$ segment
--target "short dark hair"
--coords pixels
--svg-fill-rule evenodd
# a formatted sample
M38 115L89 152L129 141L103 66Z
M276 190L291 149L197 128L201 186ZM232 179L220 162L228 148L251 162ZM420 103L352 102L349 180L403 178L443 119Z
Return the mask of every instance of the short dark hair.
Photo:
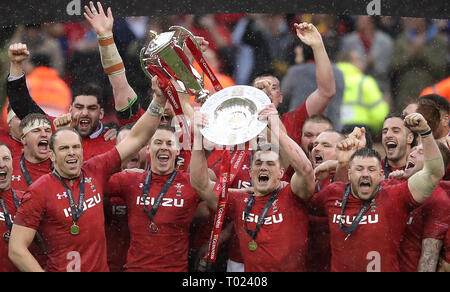
M347 137L342 133L340 132L335 129L328 129L322 132L323 133L334 133L338 135L339 137L339 141L341 141L345 139Z
M254 158L257 152L266 151L271 151L277 153L279 157L280 164L281 166L282 158L281 153L279 149L278 145L271 143L267 143L263 144L258 144L257 148L253 151L252 152L250 156L250 160L249 164L252 165Z
M356 157L361 157L366 158L375 157L379 162L381 166L381 160L382 160L380 155L376 150L368 148L363 148L354 152L350 158L350 162Z
M437 105L440 110L441 111L445 112L444 111L448 114L450 111L450 105L447 99L444 97L437 94L427 94L429 95L425 95L420 98L419 101L423 99L432 101Z
M69 131L75 133L79 138L81 144L82 142L82 138L80 134L79 134L77 130L71 127L62 127L58 129L51 135L49 142L49 147L53 152L54 150L54 144L58 134L63 131Z
M320 114L314 114L307 118L303 124L303 127L308 122L322 123L326 123L330 125L332 130L334 127L333 123L329 118L324 115Z
M395 111L389 113L387 113L389 114L385 116L384 121L384 123L387 119L394 118L398 118L402 120L404 120L405 117L401 112Z
M36 113L32 113L30 114L29 114L22 119L19 125L19 132L22 133L24 128L31 123L37 120L44 121L48 123L51 127L52 123L51 120L45 115L44 114Z
M176 132L175 128L172 126L164 124L160 124L157 128L157 130L164 130L174 133Z
M77 97L82 95L89 96L94 96L97 98L97 102L101 108L104 108L104 101L103 97L102 90L99 86L93 83L89 83L84 85L79 85L73 88L72 89L72 105L75 101Z

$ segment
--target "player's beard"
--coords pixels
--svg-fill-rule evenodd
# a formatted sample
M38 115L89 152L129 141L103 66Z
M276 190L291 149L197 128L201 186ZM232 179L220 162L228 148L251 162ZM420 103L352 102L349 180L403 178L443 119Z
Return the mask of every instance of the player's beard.
M76 129L82 138L88 137L94 132L98 129L99 125L99 120L94 120L90 118L82 118L78 123ZM89 125L85 126L80 123L84 120L89 120Z

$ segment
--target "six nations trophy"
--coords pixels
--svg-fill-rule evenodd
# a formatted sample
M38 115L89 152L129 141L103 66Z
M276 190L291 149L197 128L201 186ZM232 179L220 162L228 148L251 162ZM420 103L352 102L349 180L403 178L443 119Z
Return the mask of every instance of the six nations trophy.
M178 92L195 96L195 101L202 104L200 112L208 118L208 125L199 130L206 139L218 145L227 147L223 151L219 177L214 188L219 199L210 239L208 252L204 259L215 262L217 249L223 221L229 186L242 166L250 150L237 150L231 151L231 146L235 146L245 143L254 138L266 128L267 121L258 120L258 112L271 103L269 98L262 90L249 86L233 86L223 89L213 72L204 59L199 45L192 33L180 26L171 26L168 32L158 34L151 32L151 41L140 51L140 60L143 71L150 79L156 75L163 91L179 120L183 138L183 148L190 150L191 135L188 124L185 119L178 96ZM186 46L203 72L201 76L194 68L185 52ZM203 83L205 73L211 81L216 92L210 96ZM171 81L175 79L181 89L177 91ZM185 156L190 156L190 151L185 151ZM190 157L185 157L186 161L190 161Z

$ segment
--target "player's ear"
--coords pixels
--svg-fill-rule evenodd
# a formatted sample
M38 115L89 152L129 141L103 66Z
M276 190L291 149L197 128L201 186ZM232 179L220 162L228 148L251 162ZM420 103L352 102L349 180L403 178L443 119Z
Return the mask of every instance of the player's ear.
M50 152L50 158L53 163L55 163L56 159L56 155L54 151L52 149Z

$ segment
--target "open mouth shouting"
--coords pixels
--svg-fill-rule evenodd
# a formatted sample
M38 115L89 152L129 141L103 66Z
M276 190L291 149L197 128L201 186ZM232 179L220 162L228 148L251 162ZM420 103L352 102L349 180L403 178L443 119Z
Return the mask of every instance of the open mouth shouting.
M390 156L394 154L397 148L398 144L394 141L387 141L385 145L386 145L386 151L388 156Z
M65 162L69 169L74 169L78 167L78 159L74 157L70 157L65 160Z
M367 179L364 179L360 181L359 186L359 190L361 194L368 194L370 192L372 183L371 182L371 181Z
M160 165L163 166L168 166L169 164L169 162L170 158L168 154L158 154L157 157L157 159Z
M80 118L78 124L78 130L83 131L89 131L91 126L91 119L87 118Z
M260 174L259 174L258 178L258 182L261 184L266 184L269 180L270 178L268 174L264 173Z
M47 154L49 150L49 141L46 139L41 139L43 140L39 140L38 145L38 147L39 153L43 154Z
M413 161L409 160L408 162L407 160L407 166L406 164L405 170L412 169L415 167L415 163Z
M6 181L7 177L7 171L3 170L0 170L0 182L2 182Z
M323 161L323 157L319 154L314 154L314 157L313 157L315 165L316 166L320 165Z

